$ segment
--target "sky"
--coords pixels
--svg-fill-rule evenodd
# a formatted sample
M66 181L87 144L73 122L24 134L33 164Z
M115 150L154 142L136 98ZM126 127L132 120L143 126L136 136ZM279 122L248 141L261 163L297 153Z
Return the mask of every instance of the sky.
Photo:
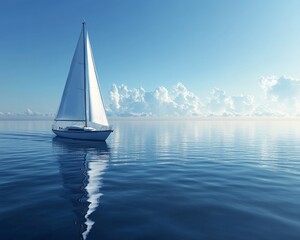
M102 0L42 0L3 0L0 4L0 27L2 33L0 40L0 111L3 115L8 112L23 112L29 109L34 112L53 113L57 111L75 47L80 33L82 19L86 20L102 92L108 110L111 114L122 115L159 115L172 113L194 115L203 114L207 115L280 114L284 112L298 115L300 69L300 1L294 0L225 0Z

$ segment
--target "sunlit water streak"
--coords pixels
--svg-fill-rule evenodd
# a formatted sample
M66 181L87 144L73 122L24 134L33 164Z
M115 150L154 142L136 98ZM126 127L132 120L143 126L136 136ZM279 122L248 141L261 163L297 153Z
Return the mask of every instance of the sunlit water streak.
M115 131L105 144L58 139L50 132L51 122L43 121L32 121L0 122L0 229L1 239L175 239L300 239L300 159L300 124L296 121L153 121L129 120L114 120Z

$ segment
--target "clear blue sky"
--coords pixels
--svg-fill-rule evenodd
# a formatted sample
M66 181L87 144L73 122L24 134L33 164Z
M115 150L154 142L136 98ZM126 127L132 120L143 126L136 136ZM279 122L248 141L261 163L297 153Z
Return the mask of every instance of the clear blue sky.
M0 112L18 112L29 108L35 111L46 112L55 112L58 107L74 50L81 28L82 19L86 19L105 102L108 103L108 92L112 83L125 84L130 87L143 87L150 90L160 85L169 87L180 81L204 100L213 87L218 87L232 94L248 93L255 96L261 94L258 83L261 76L284 75L300 78L300 1L294 0L255 0L218 0L108 0L104 1L70 0L9 0L0 2L0 25L1 29L0 46Z

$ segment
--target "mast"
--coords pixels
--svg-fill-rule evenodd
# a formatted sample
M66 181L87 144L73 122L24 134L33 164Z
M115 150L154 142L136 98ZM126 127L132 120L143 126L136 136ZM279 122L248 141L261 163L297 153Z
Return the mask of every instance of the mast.
M86 82L87 84L86 77L86 41L85 24L86 24L84 20L83 22L83 46L84 50L83 48L84 56L84 99L85 115L85 127L87 127L87 109L86 92Z

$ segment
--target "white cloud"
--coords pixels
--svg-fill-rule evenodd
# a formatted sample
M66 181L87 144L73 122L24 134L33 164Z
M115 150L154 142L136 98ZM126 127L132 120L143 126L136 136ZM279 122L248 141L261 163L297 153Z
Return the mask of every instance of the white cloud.
M265 95L265 102L256 102L253 96L248 94L232 95L228 95L224 90L216 88L212 90L210 96L205 103L201 102L199 97L189 90L181 83L177 83L173 88L169 90L165 87L161 86L152 91L146 91L143 87L130 89L124 84L118 86L113 84L110 91L110 103L109 114L119 116L210 116L277 116L296 116L300 115L300 80L283 77L266 77L261 79L259 84Z
M199 98L192 92L189 91L182 83L178 83L173 89L172 95L174 96L174 101L177 105L177 109L179 110L180 108L180 114L184 114L186 113L189 115L200 115L201 113L201 109L202 105Z
M31 116L35 115L39 115L39 113L35 112L34 112L30 109L29 108L25 110L22 115Z
M284 117L286 114L284 112L278 111L278 109L271 108L263 105L258 105L257 107L256 105L254 112L253 110L252 116L261 117Z
M201 104L199 98L193 93L188 90L182 83L178 83L170 92L166 87L161 86L157 88L153 91L147 91L142 88L137 88L129 89L123 84L119 86L113 84L110 91L110 107L113 114L121 116L127 115L128 116L186 116L201 115Z
M263 91L265 99L259 102L255 101L254 97L248 94L228 95L224 90L216 88L212 90L210 96L206 102L202 102L196 94L186 88L182 83L178 83L170 89L163 86L158 87L152 91L146 91L143 87L130 89L124 84L119 85L113 84L109 93L110 103L106 114L114 116L184 116L182 117L195 116L267 116L274 116L278 117L283 116L300 116L300 80L284 77L278 77L272 76L270 77L263 77L258 84ZM32 111L31 109L27 109L22 113L0 112L0 119L27 118L44 118L53 119L56 115L52 113L43 113Z
M300 80L286 77L283 76L281 77L270 76L272 77L265 77L260 80L260 85L264 92L266 99L268 108L275 110L283 115L295 116L300 114Z
M224 116L251 116L255 108L254 102L254 98L251 96L242 94L238 96L228 96L225 91L224 91L220 89L216 88L212 90L211 95L206 106L206 110L209 115Z
M25 119L40 118L47 119L49 118L53 119L55 115L56 114L50 113L42 113L33 111L29 108L22 112L0 112L0 118L5 119L26 118Z

